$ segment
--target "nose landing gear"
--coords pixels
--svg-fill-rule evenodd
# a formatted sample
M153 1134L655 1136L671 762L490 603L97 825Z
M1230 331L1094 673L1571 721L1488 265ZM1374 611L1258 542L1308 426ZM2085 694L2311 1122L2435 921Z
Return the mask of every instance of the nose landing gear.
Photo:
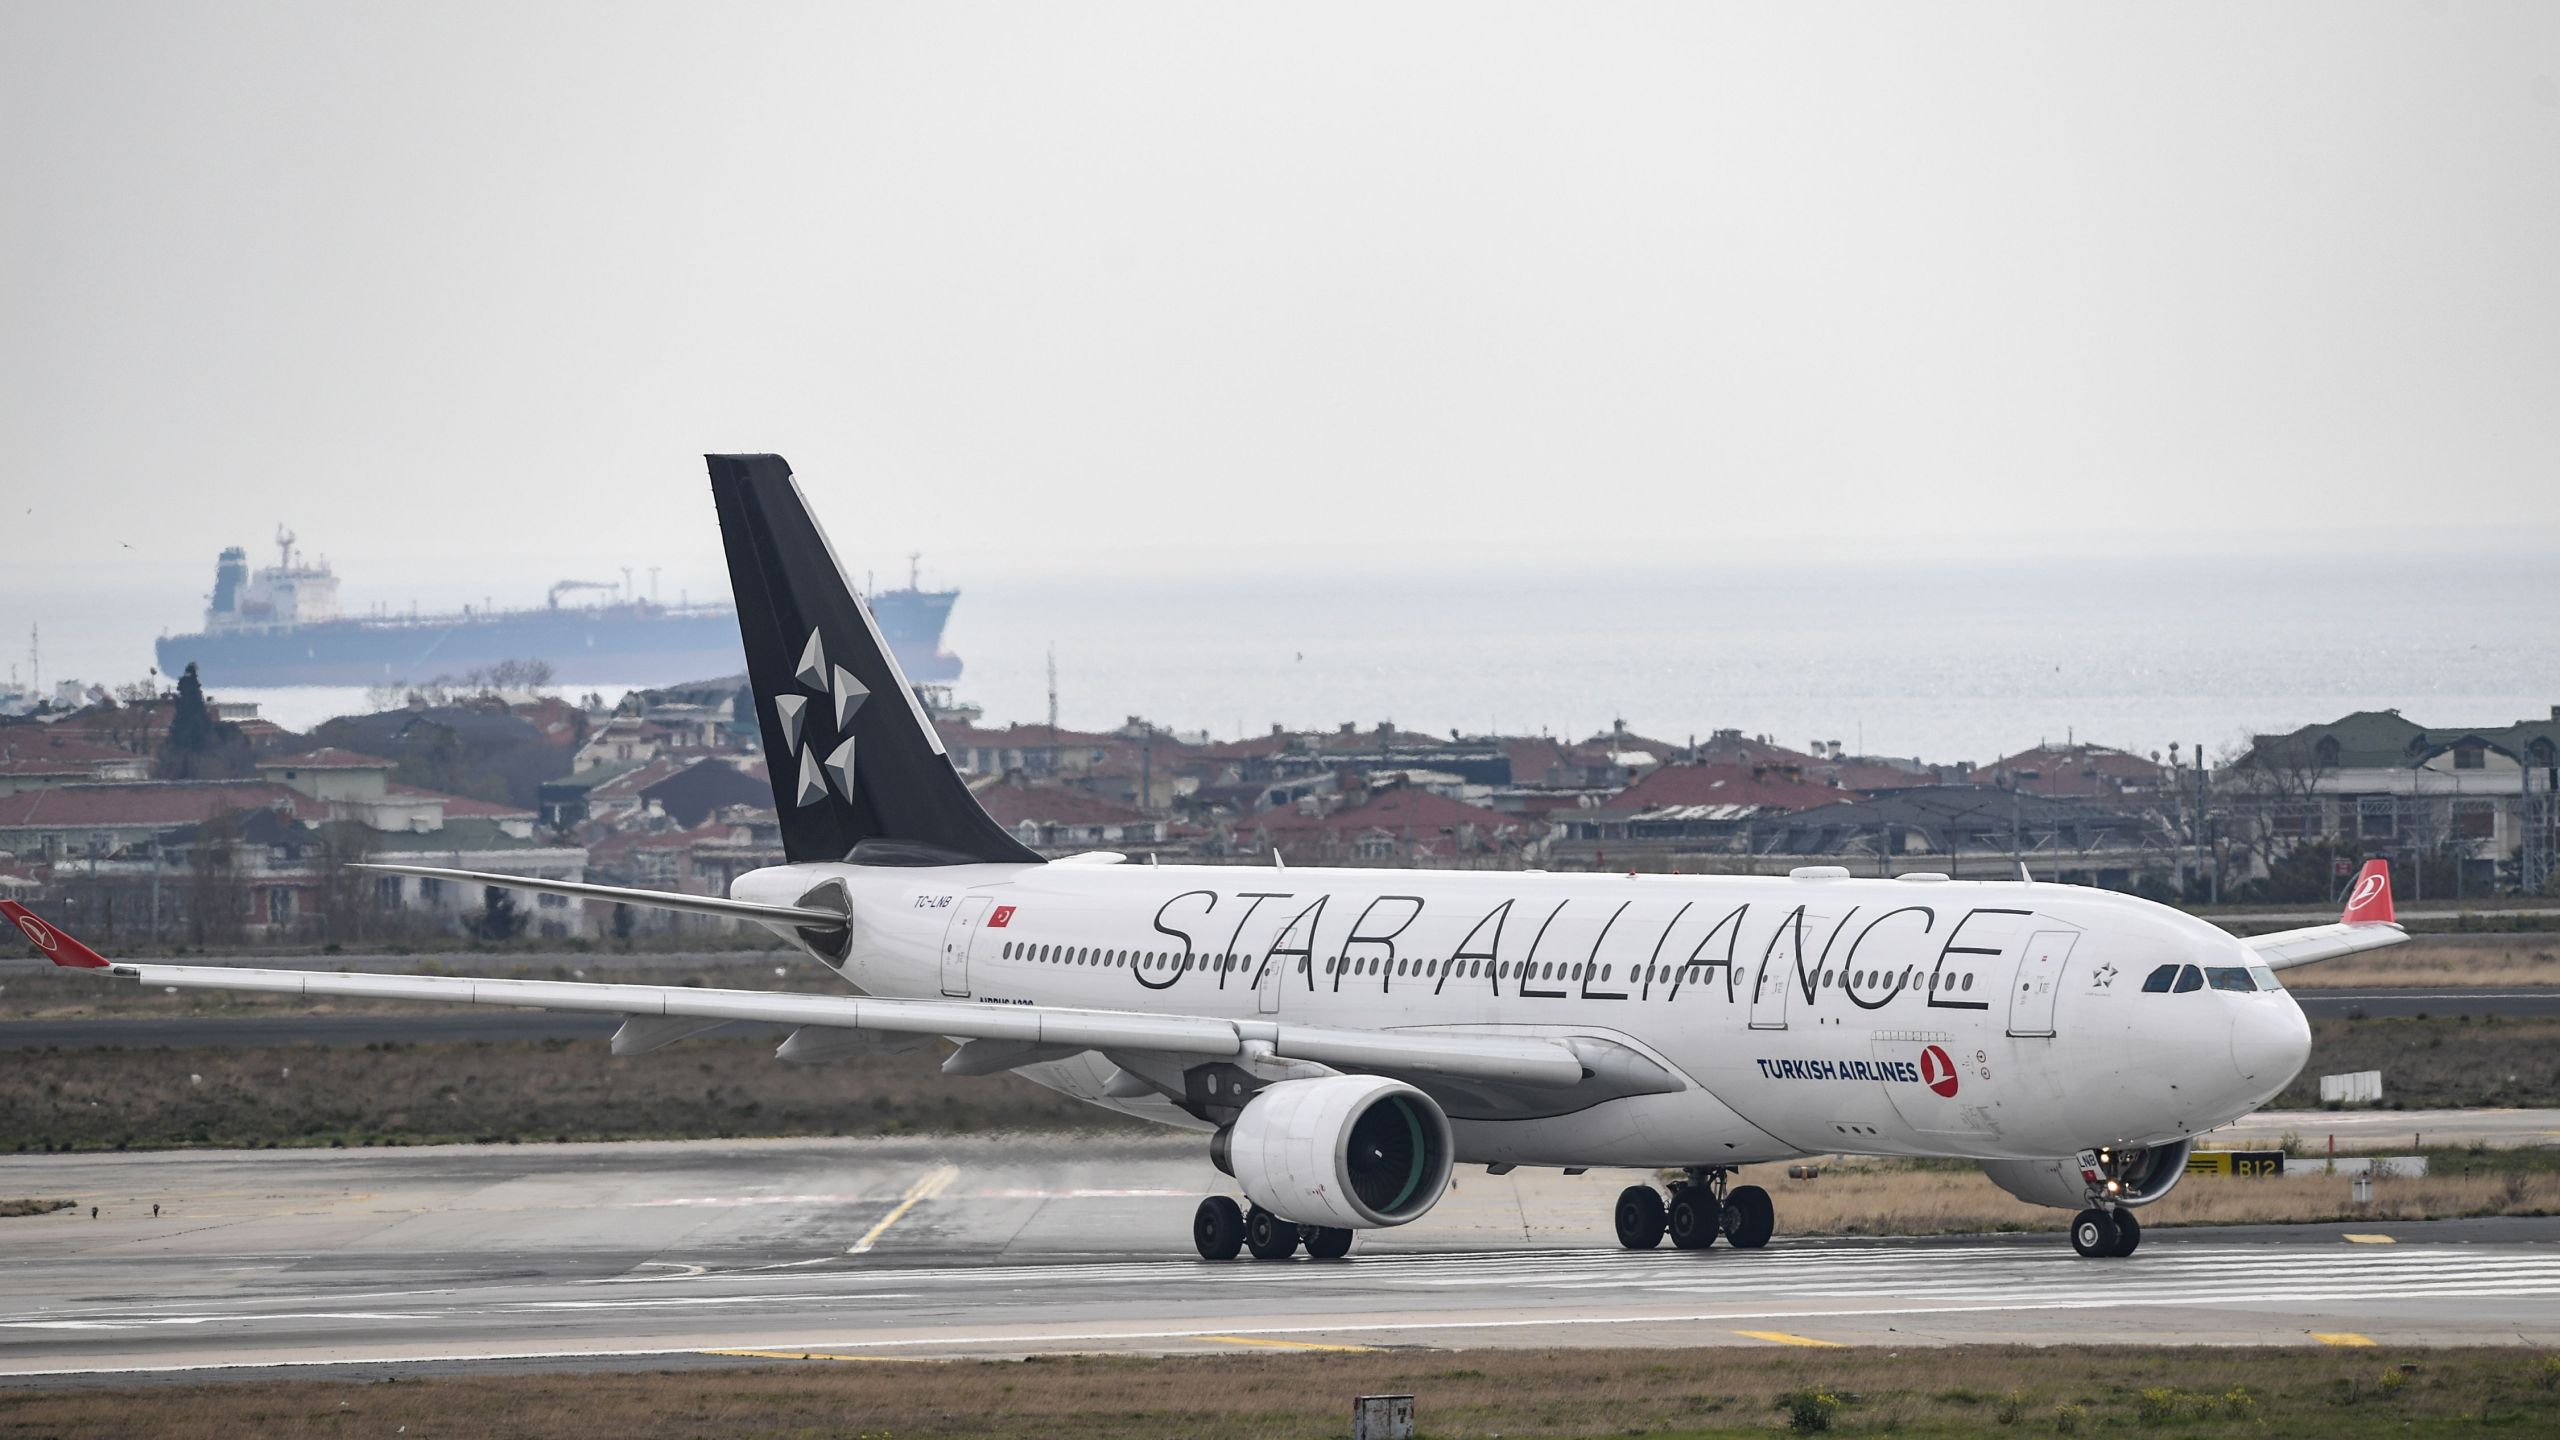
M2086 1258L2125 1258L2133 1254L2141 1240L2141 1226L2132 1212L2120 1209L2112 1210L2093 1207L2078 1213L2071 1228L2071 1241L2076 1252Z
M1731 1170L1711 1167L1689 1169L1682 1182L1671 1188L1667 1205L1662 1193L1646 1186L1632 1186L1620 1193L1615 1208L1615 1225L1621 1245L1629 1249L1654 1249L1667 1234L1677 1249L1707 1249L1721 1236L1735 1249L1755 1249L1766 1245L1774 1230L1774 1205L1766 1191L1756 1186L1730 1186Z

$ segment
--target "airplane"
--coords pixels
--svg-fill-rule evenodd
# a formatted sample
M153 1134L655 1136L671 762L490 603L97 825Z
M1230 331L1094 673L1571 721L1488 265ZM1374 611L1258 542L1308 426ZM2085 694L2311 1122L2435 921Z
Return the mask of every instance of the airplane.
M776 1055L799 1063L948 1042L947 1074L1013 1073L1096 1105L1195 1132L1244 1200L1211 1194L1195 1210L1192 1241L1205 1260L1344 1257L1358 1231L1409 1224L1431 1211L1458 1165L1676 1170L1677 1184L1624 1188L1612 1216L1622 1246L1760 1249L1777 1228L1769 1193L1734 1179L1739 1167L1830 1154L1962 1158L2022 1201L2075 1211L2069 1239L2082 1257L2129 1257L2142 1239L2136 1213L2177 1185L2195 1137L2258 1108L2292 1081L2309 1055L2308 1023L2274 971L2401 942L2385 860L2366 864L2337 923L2241 939L2169 906L2081 886L1912 874L1868 880L1827 865L1762 877L1129 864L1107 852L1044 861L975 803L780 456L707 456L786 858L712 897L403 864L374 871L747 920L834 972L848 994L114 963L10 901L0 908L55 963L160 987L410 999L620 1014L611 1053L637 1056L740 1020L793 1025Z

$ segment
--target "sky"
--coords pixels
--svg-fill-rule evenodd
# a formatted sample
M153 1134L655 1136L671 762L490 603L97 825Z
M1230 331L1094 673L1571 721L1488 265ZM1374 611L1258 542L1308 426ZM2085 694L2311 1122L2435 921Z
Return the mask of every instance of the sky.
M898 5L0 3L0 512L12 537L0 618L15 631L95 594L183 629L209 583L213 549L292 527L347 580L348 598L535 598L552 579L659 565L666 591L721 584L699 455L732 448L788 455L850 564L893 574L920 548L931 580L1516 572L1532 582L1617 567L1848 565L1917 554L2560 552L2560 7L2548 5Z

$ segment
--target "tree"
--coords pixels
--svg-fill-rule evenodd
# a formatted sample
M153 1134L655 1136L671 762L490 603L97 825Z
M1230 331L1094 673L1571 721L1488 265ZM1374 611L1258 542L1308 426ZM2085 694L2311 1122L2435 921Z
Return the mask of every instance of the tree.
M253 767L248 743L237 726L217 720L205 699L196 664L189 663L179 681L168 730L160 749L154 771L162 779L201 779L236 778L248 775Z
M324 939L338 943L363 938L364 922L372 907L372 877L356 868L372 858L372 831L352 821L330 821L319 827L319 842L315 858L320 881L319 896Z
M473 924L474 933L481 941L502 942L518 938L524 931L529 920L518 908L512 891L501 887L484 887L484 908Z
M210 750L215 742L215 720L205 701L197 666L190 661L179 680L166 744L174 751L197 754Z

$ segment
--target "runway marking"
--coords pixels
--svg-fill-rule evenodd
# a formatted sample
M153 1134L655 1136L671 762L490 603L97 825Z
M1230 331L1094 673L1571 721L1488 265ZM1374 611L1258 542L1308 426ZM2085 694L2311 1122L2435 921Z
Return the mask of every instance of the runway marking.
M1246 1346L1347 1353L1375 1353L1380 1347L1300 1341L1241 1335L1205 1335L1197 1338L1209 1341Z
M856 1255L868 1253L880 1237L918 1204L942 1193L958 1176L958 1168L943 1164L911 1185L898 1205L858 1240L846 1253Z
M912 1356L887 1356L847 1354L817 1351L768 1350L758 1349L712 1349L695 1352L706 1356L760 1358L807 1361L815 1360L882 1363L935 1363L926 1357Z
M2377 1343L2365 1335L2352 1332L2312 1332L2312 1337L2325 1345L2341 1347L2371 1347Z
M1822 1348L1849 1348L1842 1343L1783 1331L1735 1330L1736 1334L1781 1345Z
M2392 1245L2397 1243L2396 1239L2390 1235L2357 1233L2344 1233L2341 1238L2349 1243Z

